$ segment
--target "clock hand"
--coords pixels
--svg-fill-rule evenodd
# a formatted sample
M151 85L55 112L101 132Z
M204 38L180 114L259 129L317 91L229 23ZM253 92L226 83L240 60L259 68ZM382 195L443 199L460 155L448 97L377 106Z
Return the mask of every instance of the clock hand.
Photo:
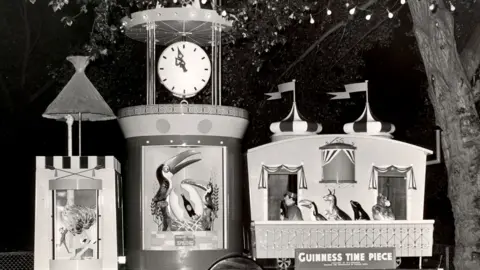
M184 72L187 72L186 65L185 61L183 59L184 55L183 54L177 46L177 57L175 59L175 65L178 66L183 69Z

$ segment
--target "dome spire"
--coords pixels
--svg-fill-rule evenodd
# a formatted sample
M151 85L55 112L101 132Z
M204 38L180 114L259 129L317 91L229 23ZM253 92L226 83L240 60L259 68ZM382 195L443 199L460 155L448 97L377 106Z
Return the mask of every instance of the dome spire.
M267 100L281 99L281 93L289 91L293 91L293 102L292 107L288 115L282 120L278 122L275 122L270 125L270 130L274 133L272 137L273 141L299 136L303 136L314 135L317 133L321 132L322 128L321 124L309 121L299 112L296 101L295 92L295 79L291 82L282 84L278 86L279 91L271 93L265 93L271 97Z

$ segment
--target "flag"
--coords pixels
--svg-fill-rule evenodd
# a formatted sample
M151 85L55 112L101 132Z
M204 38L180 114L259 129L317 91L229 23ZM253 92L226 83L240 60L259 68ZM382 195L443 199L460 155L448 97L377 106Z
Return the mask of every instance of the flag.
M329 92L328 94L335 96L331 98L331 100L340 99L349 99L350 97L350 93L361 92L367 92L368 90L368 81L366 81L364 82L345 85L345 88L346 92Z
M281 99L282 97L281 93L292 91L295 91L295 80L292 81L287 83L285 83L278 85L278 92L265 93L265 95L266 95L270 97L266 100L274 100Z
M279 92L281 93L291 91L295 91L295 80L292 81L287 83L285 83L278 85Z
M266 100L274 100L281 99L281 93L279 92L274 92L270 93L266 93L264 94L269 96L270 97Z

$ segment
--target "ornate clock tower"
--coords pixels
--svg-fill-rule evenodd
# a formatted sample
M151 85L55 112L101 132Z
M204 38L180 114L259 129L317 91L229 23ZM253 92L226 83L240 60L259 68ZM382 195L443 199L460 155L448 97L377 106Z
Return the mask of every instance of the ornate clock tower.
M144 270L177 269L206 270L221 257L243 251L243 194L242 163L241 142L248 124L248 113L242 109L222 105L221 56L221 34L231 29L231 23L223 18L216 10L206 9L217 6L217 2L201 4L199 0L177 3L178 7L159 7L134 13L122 19L125 34L130 38L146 43L147 55L147 77L146 104L122 109L118 116L120 126L126 138L128 153L124 194L125 224L124 232L127 268ZM178 104L155 104L157 78L164 87L159 91L169 91L180 100ZM206 88L209 84L211 92L211 104L189 104L187 100ZM164 48L160 56L156 56L156 46Z

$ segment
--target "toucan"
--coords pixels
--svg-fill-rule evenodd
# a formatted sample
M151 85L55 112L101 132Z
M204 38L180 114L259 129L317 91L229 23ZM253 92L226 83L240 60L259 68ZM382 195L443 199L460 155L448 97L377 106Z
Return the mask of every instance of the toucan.
M188 166L201 160L202 159L192 159L185 161L188 158L199 153L192 150L187 150L172 157L164 162L157 168L156 173L156 177L159 184L159 188L156 194L153 198L151 204L151 212L153 216L159 218L161 222L161 231L167 231L170 225L170 219L169 206L168 199L173 188L172 181L173 176L178 172L184 168Z

